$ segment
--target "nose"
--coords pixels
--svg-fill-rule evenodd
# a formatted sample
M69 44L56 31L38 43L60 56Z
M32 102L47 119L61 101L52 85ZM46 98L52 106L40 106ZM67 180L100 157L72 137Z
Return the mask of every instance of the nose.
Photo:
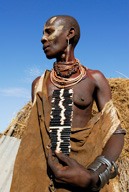
M44 34L43 37L41 39L41 43L44 44L47 40L47 38Z

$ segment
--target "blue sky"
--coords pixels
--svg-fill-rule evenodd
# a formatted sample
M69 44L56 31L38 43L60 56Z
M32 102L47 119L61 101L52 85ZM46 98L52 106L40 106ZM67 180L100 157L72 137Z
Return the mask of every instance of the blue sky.
M46 68L51 70L54 60L48 60L45 56L42 49L41 38L44 24L49 17L56 15L70 15L76 18L81 28L81 38L75 50L75 57L79 59L82 64L92 69L97 69L104 73L105 77L113 78L118 77L124 78L129 76L129 1L127 0L51 0L47 1L41 0L0 0L0 75L0 132L3 132L8 126L12 119L16 114L31 98L31 84L34 79L43 73Z

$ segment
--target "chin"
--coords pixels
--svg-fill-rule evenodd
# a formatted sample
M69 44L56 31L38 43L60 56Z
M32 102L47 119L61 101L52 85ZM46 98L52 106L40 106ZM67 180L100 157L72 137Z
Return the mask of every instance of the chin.
M45 53L45 54L48 59L52 59L60 57L62 55L62 51L61 53L59 52L60 53L56 52L51 52L47 50Z
M45 56L49 59L51 59L56 58L50 55L47 55Z
M46 57L49 59L57 58L55 56L51 54L45 53Z

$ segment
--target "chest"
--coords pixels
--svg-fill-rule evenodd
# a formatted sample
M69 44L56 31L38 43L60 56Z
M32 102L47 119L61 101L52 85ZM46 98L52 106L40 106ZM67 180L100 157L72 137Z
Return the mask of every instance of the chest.
M73 89L73 103L76 107L84 109L88 107L93 101L94 98L93 98L95 87L93 83L93 82L87 80L89 79L84 79L86 80L83 80L77 84L72 87L68 87ZM50 81L49 79L47 83L48 98L50 103L51 103L53 91L59 89L53 85Z

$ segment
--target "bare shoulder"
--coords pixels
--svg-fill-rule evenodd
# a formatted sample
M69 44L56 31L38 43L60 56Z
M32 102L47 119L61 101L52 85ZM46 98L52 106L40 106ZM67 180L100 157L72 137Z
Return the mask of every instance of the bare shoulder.
M41 76L38 76L37 78L33 80L32 85L34 88L36 84L39 80Z
M94 98L96 101L99 111L101 111L106 103L111 99L111 92L110 87L107 80L103 74L103 73L98 70L94 70L88 69L88 77L90 80L91 78L94 83L95 87L94 96Z
M35 87L39 80L41 76L38 76L32 83L32 87L31 91L32 103L34 100L34 95Z
M96 70L88 69L88 78L93 79L91 80L95 83L95 87L99 89L106 87L104 88L106 89L110 89L110 87L107 80L104 75L103 73L98 70Z
M103 74L103 73L98 70L96 70L88 69L88 77L92 79L96 84L97 85L101 84L102 82L103 81L107 83L108 83L107 80Z

